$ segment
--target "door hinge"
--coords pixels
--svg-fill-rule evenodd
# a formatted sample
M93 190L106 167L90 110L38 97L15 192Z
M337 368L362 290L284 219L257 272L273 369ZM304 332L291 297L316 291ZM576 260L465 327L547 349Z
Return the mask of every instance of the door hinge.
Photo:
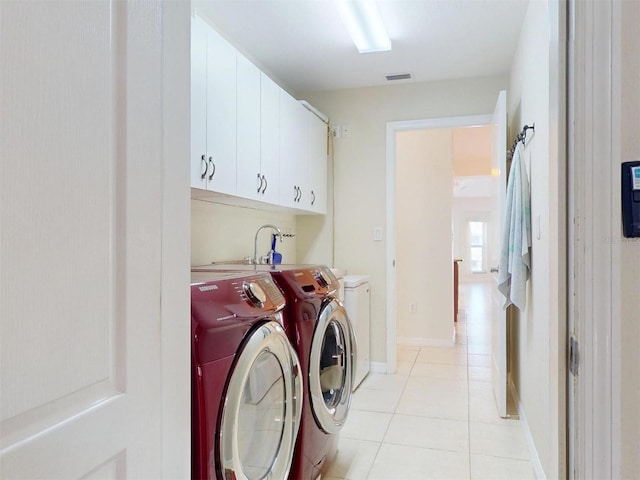
M569 370L571 374L575 376L578 374L580 356L579 358L579 346L578 341L571 335L569 343Z

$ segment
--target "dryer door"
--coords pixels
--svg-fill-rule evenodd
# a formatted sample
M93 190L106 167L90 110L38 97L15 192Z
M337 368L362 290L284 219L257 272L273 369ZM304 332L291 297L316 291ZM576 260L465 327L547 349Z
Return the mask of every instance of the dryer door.
M292 461L300 420L302 404L302 382L298 358L280 324L273 320L261 325L250 333L236 361L227 389L219 429L219 457L220 479L261 479L265 478L282 479L287 477ZM215 473L210 478L217 478Z
M322 307L314 333L310 354L309 375L309 382L312 410L318 424L327 433L337 433L342 427L347 417L350 406L355 374L355 359L356 355L355 336L344 308L337 300L333 299Z

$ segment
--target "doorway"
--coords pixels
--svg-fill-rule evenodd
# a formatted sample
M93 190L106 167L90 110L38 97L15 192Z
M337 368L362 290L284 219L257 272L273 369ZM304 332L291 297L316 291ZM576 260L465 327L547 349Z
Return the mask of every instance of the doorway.
M401 345L449 347L454 341L455 289L452 259L458 259L461 281L472 282L490 280L489 241L494 241L492 224L493 190L492 164L494 136L494 126L474 126L403 131L396 133L396 244L396 293L397 297L396 322L397 343ZM442 300L451 297L451 303Z
M397 309L397 297L396 284L397 280L396 263L396 250L397 246L396 231L397 222L396 209L397 190L396 186L397 178L397 134L401 132L435 129L469 127L485 125L490 125L492 121L492 115L476 115L472 116L454 117L391 122L387 123L386 140L387 149L386 176L387 181L386 190L387 194L386 201L386 219L388 232L386 257L387 263L387 283L386 287L387 305L386 317L387 321L387 330L386 361L388 373L395 372L397 367Z

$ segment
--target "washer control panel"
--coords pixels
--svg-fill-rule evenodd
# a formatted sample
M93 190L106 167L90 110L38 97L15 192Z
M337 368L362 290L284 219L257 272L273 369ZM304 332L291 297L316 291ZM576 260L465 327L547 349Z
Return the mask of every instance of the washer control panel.
M253 281L244 282L243 286L243 290L246 295L249 302L258 308L262 308L267 300L267 296L264 290L257 282Z
M192 271L191 302L192 318L204 328L209 328L235 322L239 319L251 319L273 314L282 310L285 305L285 298L268 273L264 272L252 273L228 272Z

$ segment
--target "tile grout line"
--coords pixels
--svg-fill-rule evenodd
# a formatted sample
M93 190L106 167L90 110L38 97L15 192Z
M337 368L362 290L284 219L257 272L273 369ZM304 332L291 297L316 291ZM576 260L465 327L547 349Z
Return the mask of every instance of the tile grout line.
M378 455L379 455L381 448L384 443L384 440L388 432L395 415L396 415L399 403L401 398L405 391L410 377L416 362L421 349L418 349L418 353L413 360L412 364L403 387L402 387L400 395L392 413L391 414L391 418L383 435L381 441L378 446L374 459L369 468L366 475L366 479L368 479L370 475Z

